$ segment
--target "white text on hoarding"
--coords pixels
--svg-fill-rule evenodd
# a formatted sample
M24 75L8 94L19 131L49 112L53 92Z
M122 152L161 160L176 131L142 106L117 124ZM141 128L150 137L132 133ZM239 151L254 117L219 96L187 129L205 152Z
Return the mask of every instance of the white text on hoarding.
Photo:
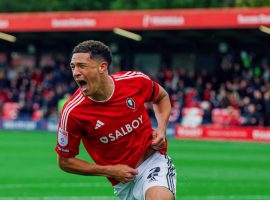
M185 20L183 16L158 16L144 15L143 18L143 25L144 27L153 26L176 26L183 25L185 22Z
M0 28L8 28L9 24L9 21L7 20L0 20Z
M237 22L240 24L269 24L270 22L270 15L261 14L257 15L244 15L241 14L237 15Z
M78 19L72 18L68 18L70 19L52 19L51 23L52 27L56 28L60 28L77 27L92 27L96 26L96 20L94 19L84 18Z

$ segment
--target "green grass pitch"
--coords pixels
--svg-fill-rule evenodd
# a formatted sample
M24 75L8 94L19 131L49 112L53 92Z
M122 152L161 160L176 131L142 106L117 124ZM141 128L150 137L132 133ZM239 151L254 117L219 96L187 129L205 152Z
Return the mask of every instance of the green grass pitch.
M177 183L177 199L182 200L270 200L270 144L262 143L233 142L215 141L198 141L169 139L169 154L173 159L178 172ZM80 200L87 199L106 200L114 199L112 188L107 180L103 177L91 177L68 174L63 172L58 168L54 148L57 136L53 133L41 132L5 131L0 129L0 200L72 200ZM90 160L82 147L81 157Z

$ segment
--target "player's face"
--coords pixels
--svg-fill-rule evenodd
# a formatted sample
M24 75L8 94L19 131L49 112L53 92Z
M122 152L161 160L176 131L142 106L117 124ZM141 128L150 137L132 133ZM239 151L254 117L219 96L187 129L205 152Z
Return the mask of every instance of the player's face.
M102 65L105 63L97 60L91 59L88 53L76 53L72 55L70 66L72 70L73 76L76 82L83 93L88 96L94 96L95 94L98 90L100 86L101 80L101 75L103 71Z

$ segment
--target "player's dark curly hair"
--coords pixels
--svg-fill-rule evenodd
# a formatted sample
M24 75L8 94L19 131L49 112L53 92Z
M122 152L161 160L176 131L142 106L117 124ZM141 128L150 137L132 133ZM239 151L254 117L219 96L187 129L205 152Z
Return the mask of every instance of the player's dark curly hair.
M99 41L92 40L88 40L83 42L82 42L75 46L72 52L72 54L77 53L89 53L91 59L103 59L110 65L112 61L112 55L111 51L108 46L103 43Z

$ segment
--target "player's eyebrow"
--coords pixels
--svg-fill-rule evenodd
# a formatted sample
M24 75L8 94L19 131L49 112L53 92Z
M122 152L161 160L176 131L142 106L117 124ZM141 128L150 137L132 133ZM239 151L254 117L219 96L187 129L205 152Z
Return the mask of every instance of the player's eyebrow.
M87 63L79 62L71 62L70 65L71 66L79 65L80 66L87 65Z

